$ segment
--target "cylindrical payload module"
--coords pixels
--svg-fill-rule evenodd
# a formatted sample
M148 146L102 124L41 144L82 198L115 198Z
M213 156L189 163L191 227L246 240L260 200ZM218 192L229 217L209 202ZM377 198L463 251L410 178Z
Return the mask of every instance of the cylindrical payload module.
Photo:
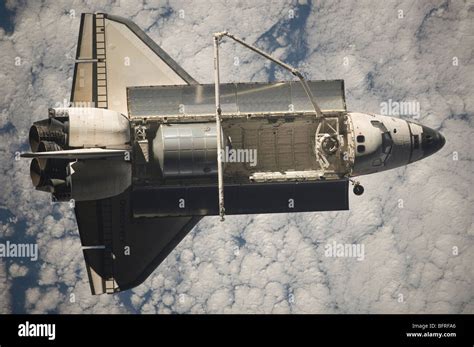
M194 177L211 176L217 174L217 136L216 125L213 123L190 123L186 124L167 124L161 125L158 129L152 145L153 149L153 158L158 164L161 170L163 177L167 178L178 177ZM223 140L222 148L225 149L226 141ZM221 129L220 134L224 140L224 137Z

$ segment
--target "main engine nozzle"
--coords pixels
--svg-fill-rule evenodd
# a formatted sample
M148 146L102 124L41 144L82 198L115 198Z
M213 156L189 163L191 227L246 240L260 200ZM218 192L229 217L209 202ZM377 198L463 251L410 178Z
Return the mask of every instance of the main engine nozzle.
M64 128L64 124L53 118L42 120L43 121L35 122L31 127L29 133L29 141L31 149L34 152L40 151L39 147L42 142L55 143L61 148L61 146L65 146L66 142L66 132Z
M54 188L65 183L67 175L67 160L53 159L33 158L30 165L30 176L33 184L37 189L50 192L54 192L56 190Z

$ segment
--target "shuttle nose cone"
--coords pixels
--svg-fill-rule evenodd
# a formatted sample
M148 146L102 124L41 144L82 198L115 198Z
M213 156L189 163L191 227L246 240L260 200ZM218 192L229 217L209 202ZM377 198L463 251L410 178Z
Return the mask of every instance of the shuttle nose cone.
M426 157L440 150L444 146L446 141L443 135L442 135L437 131L423 125L422 144L421 142L423 153L423 157Z

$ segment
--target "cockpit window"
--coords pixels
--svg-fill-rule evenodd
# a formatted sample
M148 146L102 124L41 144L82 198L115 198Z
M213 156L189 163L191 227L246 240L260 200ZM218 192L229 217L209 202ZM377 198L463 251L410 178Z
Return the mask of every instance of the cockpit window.
M420 142L419 139L419 135L413 135L414 149L419 149Z
M393 142L392 138L389 132L387 132L382 134L382 152L387 155L390 154L392 148Z
M378 158L374 160L373 159L372 165L375 166L381 166L382 164L382 159Z
M378 128L383 132L388 132L387 128L385 126L382 122L374 120L372 120L371 123L374 127Z
M381 133L382 139L382 151L381 158L380 158L383 163L385 163L389 156L391 152L393 144L393 140L391 134L382 122L373 120L371 123L373 126L381 130L382 134ZM377 162L378 165L373 165L376 166L380 165L378 161Z

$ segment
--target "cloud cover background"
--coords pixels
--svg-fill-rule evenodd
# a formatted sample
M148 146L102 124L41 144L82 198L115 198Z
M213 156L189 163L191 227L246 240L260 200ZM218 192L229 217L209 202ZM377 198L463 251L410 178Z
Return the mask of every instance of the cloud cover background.
M10 31L5 15L1 17L0 43L0 157L2 164L0 179L0 242L38 242L40 261L0 259L0 312L113 313L290 313L474 313L473 283L474 275L473 179L472 148L474 97L474 3L470 1L340 1L303 2L273 1L264 3L223 1L172 1L59 2L7 2L6 7L14 14ZM201 221L144 284L130 291L113 296L91 297L73 211L65 204L51 204L48 195L34 190L30 184L28 160L14 161L15 152L27 150L27 133L32 122L44 118L48 108L69 99L75 51L81 12L104 12L131 18L195 78L202 83L212 83L212 32L227 30L299 67L312 79L344 78L348 110L380 113L380 102L414 100L421 103L421 123L441 131L447 140L446 146L432 157L405 167L360 178L367 191L360 198L350 194L351 211L341 212L242 216L228 216L223 224L216 217L208 217ZM291 78L287 74L251 53L227 41L222 46L222 82L274 80ZM344 243L364 243L366 260L324 257L324 244L334 241ZM240 66L233 65L235 55L239 57ZM453 67L453 57L458 57L459 65ZM14 65L16 57L21 58L21 66ZM404 18L398 19L398 10L403 10ZM290 19L291 10L295 10L296 18ZM459 160L453 160L453 152L457 152Z

